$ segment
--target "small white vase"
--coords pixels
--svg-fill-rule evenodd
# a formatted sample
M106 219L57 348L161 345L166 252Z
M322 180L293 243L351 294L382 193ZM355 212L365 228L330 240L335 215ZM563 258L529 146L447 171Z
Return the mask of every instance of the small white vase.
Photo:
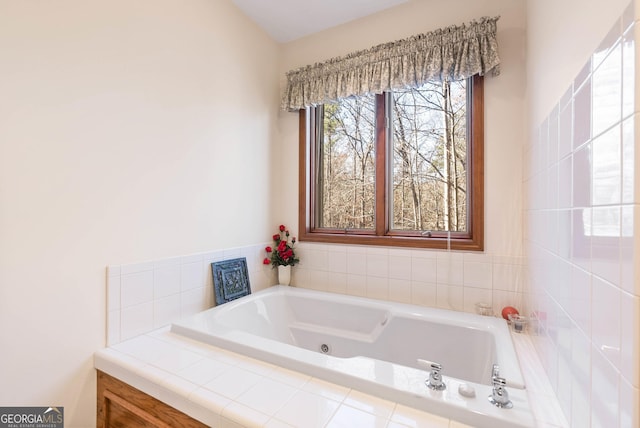
M283 285L290 285L291 275L291 267L290 265L288 266L279 266L277 267L278 271L278 284Z

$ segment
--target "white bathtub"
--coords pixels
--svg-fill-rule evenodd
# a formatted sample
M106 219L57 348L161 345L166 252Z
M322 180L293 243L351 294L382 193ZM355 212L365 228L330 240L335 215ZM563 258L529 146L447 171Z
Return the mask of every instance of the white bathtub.
M284 286L276 286L202 312L172 325L172 332L224 348L403 404L479 427L504 428L534 426L517 358L506 323L501 319L322 292ZM489 403L491 371L494 362L500 366L500 375L512 386L507 388L514 406L511 410L498 408ZM429 371L417 365L417 358L441 363L443 377L447 387L445 391L432 391L425 384ZM463 397L459 392L460 385L475 389L476 398Z

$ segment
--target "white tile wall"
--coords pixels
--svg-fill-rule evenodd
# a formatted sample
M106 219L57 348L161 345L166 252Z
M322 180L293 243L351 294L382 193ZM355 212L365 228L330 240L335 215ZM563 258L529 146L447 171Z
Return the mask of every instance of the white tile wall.
M475 313L475 305L480 302L492 304L497 315L504 306L510 305L527 312L524 296L525 267L523 257L467 253L373 247L297 243L297 252L302 262L293 269L292 285L325 291ZM247 257L251 285L254 292L276 283L275 271L262 264L265 244L252 246L125 265L109 266L107 270L107 344L112 345L170 323L180 318L213 306L214 296L210 264L215 261L239 257Z
M499 314L504 306L512 305L527 313L525 297L525 257L412 249L319 244L300 242L296 246L301 262L292 270L292 285L301 287L427 306L475 313L475 304L481 302L492 304L495 313Z
M262 264L265 244L256 245L132 264L107 266L107 345L109 346L168 324L182 317L193 314L213 306L215 301L211 269L211 262L241 257L247 259L251 287L254 292L275 283L275 273L270 267Z
M526 149L524 185L528 196L525 200L527 269L532 311L539 334L534 342L561 407L572 427L639 427L640 317L638 265L640 250L640 234L635 233L639 224L640 198L637 191L640 175L634 173L640 165L635 153L638 108L635 102L638 74L635 70L638 43L635 38L634 8L632 4L614 25L544 122L530 134L534 136Z

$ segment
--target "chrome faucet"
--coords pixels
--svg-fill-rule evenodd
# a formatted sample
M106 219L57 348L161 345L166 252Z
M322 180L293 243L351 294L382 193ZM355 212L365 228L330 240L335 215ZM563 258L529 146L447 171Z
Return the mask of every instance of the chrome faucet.
M493 375L492 380L493 388L492 395L488 397L490 402L497 407L502 408L509 409L513 407L513 404L509 398L509 395L505 387L506 383L506 379ZM497 370L497 366L494 365L494 374Z
M429 374L429 378L425 382L426 386L430 389L438 391L446 390L446 385L442 378L441 372L442 368L441 364L434 362L426 360L421 359L417 359L417 363L420 365L431 369Z
M430 365L431 369L428 380L426 382L427 387L433 390L440 391L446 389L446 384L443 382L441 373L442 367L440 364L432 362Z

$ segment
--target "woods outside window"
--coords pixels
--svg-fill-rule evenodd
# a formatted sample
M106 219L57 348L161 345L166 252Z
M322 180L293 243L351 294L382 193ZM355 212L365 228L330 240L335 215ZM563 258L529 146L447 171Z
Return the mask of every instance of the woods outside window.
M300 240L322 242L479 250L483 249L483 146L482 77L475 76L469 79L428 83L417 88L389 91L382 94L351 97L302 110L300 114L300 212Z

